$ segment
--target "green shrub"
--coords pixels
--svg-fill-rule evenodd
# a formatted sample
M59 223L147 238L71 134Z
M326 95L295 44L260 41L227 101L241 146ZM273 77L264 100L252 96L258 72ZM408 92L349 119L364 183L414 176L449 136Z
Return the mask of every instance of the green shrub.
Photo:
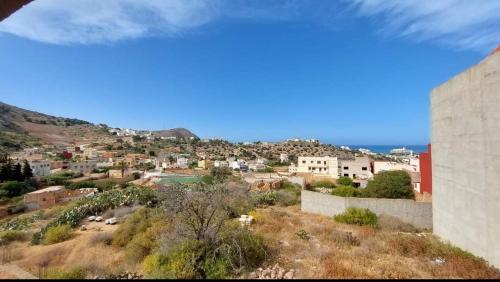
M333 190L331 194L336 196L345 197L357 197L361 195L361 193L358 189L351 186L347 186L341 185L343 186L339 186Z
M411 177L407 172L403 171L383 171L378 173L374 177L374 179L369 181L367 186L363 192L363 196L367 197L378 198L393 198L410 199L414 199L414 191L411 182Z
M225 226L218 242L208 242L193 240L188 240L170 250L167 255L154 254L146 257L143 263L143 268L145 273L148 278L207 279L218 279L231 278L235 271L249 270L258 266L266 259L267 251L262 237L255 235L250 231L237 225L229 225Z
M278 196L276 191L267 191L265 192L256 192L252 193L251 198L252 196L252 200L256 205L261 206L273 205L276 203L277 199Z
M204 175L201 179L202 182L206 184L211 185L214 183L214 177L210 175Z
M310 237L306 231L302 229L300 229L296 234L300 239L305 240L309 240L310 238Z
M71 238L72 234L72 228L68 225L59 225L61 226L56 226L48 228L46 234L44 241L44 244L48 245L57 243L62 242Z
M82 267L75 267L69 270L53 269L49 269L47 273L47 277L45 278L52 279L85 279L87 275L87 269Z
M0 245L5 245L10 243L14 241L21 241L25 239L26 237L26 233L21 231L11 230L7 230L9 231L4 231L0 232Z
M347 177L340 177L336 182L337 184L347 186L352 186L353 182L353 180L351 178Z
M113 234L113 239L112 244L116 246L124 247L131 241L136 234L140 233L145 232L150 225L150 223L147 219L150 213L149 209L143 208L135 212L125 220Z
M166 256L158 254L151 254L145 258L142 264L145 276L145 278L152 279L170 279L175 278L168 268L167 261L168 258Z
M294 192L283 190L278 190L276 193L276 203L280 205L281 206L290 206L295 205L300 203L300 196L299 196Z
M313 187L318 188L334 188L336 187L335 183L332 182L327 180L324 180L320 181L314 182Z
M372 212L368 209L352 208L352 207L347 209L347 211L334 217L335 221L342 223L361 225L368 225L373 227L377 227L377 215Z

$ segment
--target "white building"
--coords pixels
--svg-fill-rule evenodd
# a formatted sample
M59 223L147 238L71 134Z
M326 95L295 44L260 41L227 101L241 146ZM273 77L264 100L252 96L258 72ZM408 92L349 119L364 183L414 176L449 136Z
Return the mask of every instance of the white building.
M288 172L291 173L297 173L298 168L297 167L296 165L292 163L288 168Z
M69 165L69 169L75 172L79 172L83 174L89 174L91 173L93 169L97 168L97 162L93 161L87 161L85 162L71 162Z
M332 157L326 156L324 157L299 157L298 160L297 172L302 173L311 173L316 175L320 175L329 176L334 178L338 178L339 174L339 163L337 157Z
M188 159L184 157L177 157L177 159L176 163L179 168L188 168L189 164L189 159Z
M280 156L280 161L281 163L285 163L289 161L289 159L288 154L284 153L281 153Z
M215 161L214 162L214 167L229 167L229 165L228 161L225 161L217 160Z
M33 161L29 161L29 165L32 171L34 177L35 176L42 177L50 174L50 162L48 161L37 160Z
M418 172L417 170L418 168L414 165L412 165L404 163L385 161L376 161L374 162L373 163L373 174L376 174L382 171L383 171L406 170L414 172Z
M373 176L370 170L370 159L367 157L355 157L354 159L346 160L339 160L340 166L340 175L345 177L349 177L353 179L363 179L365 180L370 178Z

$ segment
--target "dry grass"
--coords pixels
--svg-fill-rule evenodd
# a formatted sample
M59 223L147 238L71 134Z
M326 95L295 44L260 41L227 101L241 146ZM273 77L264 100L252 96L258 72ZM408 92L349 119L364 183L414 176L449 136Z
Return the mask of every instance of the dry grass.
M296 269L298 278L485 278L500 278L500 271L490 266L483 260L475 257L459 249L444 243L430 233L418 233L418 230L393 218L381 218L380 228L376 229L364 226L356 226L337 223L331 218L312 214L302 213L299 206L285 207L272 206L264 209L258 209L254 214L256 221L252 228L264 237L271 247L272 257L267 263L272 264L277 262L284 267ZM309 240L300 239L296 234L301 228L310 236ZM435 263L438 258L444 259L445 263Z

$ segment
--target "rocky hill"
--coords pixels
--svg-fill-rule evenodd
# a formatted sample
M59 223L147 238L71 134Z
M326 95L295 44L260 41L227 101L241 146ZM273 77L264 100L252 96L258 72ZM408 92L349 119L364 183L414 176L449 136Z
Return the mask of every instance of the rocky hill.
M9 151L15 151L26 147L39 146L45 144L64 145L96 142L100 143L113 144L116 140L116 136L111 135L104 126L95 125L89 122L72 118L57 117L23 109L0 102L0 150ZM157 136L185 138L194 137L198 137L186 129L182 128L172 129L152 132Z
M197 136L187 129L183 128L174 128L174 129L155 131L151 132L156 136L161 137L174 137L187 139L192 137L194 138L198 138L198 136Z

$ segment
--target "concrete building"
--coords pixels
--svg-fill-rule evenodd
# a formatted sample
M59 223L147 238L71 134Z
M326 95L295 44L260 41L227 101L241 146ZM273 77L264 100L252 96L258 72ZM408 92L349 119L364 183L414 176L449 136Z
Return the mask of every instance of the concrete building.
M204 160L199 160L198 163L198 167L204 169L209 169L213 167L214 167L214 162L210 160L202 159Z
M43 209L48 208L58 203L72 200L87 196L93 195L97 193L97 188L85 188L73 190L67 190L62 186L53 186L42 189L28 193L24 195L24 202L28 210L32 210Z
M370 159L367 157L356 157L353 159L339 160L340 172L340 176L349 177L353 179L363 179L365 180L373 176L370 170Z
M332 157L327 156L323 157L299 157L298 160L297 173L311 173L315 175L327 176L335 178L339 178L339 163L337 157Z
M280 161L281 163L285 163L289 162L289 158L288 154L284 153L281 153L280 156Z
M229 165L228 161L225 161L217 160L215 161L214 162L214 167L229 167Z
M414 165L412 165L404 163L387 161L374 161L373 163L372 174L376 174L382 171L406 170L409 171L417 172L417 167Z
M83 162L71 162L69 165L69 169L75 172L79 172L83 174L90 174L96 167L97 169L97 162L95 161L87 161Z
M297 173L298 169L296 165L292 163L292 165L291 163L288 167L288 172L294 174L292 173Z
M484 258L497 267L500 267L500 204L500 49L475 66L456 76L432 91L431 95L432 193L434 233L445 240L476 255Z
M35 160L37 161L30 161L28 162L33 174L33 176L41 177L46 176L50 174L51 166L51 162L49 161Z

